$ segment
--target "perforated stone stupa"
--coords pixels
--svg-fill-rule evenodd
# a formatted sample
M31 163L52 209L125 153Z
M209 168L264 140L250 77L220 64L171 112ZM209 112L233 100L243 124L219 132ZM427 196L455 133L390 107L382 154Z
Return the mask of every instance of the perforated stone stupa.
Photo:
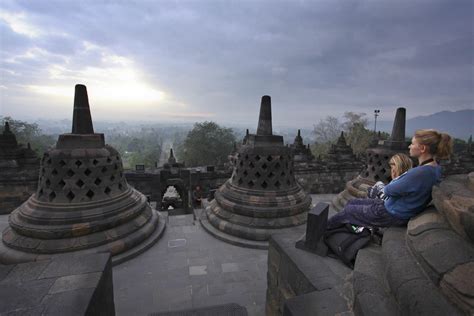
M306 192L310 192L311 187L313 183L316 178L315 174L318 172L314 155L312 154L309 143L306 147L303 141L300 130L299 129L297 135L295 138L294 143L290 145L292 151L294 164L294 169L295 177L297 181L302 187Z
M5 214L9 213L26 201L36 190L38 180L39 160L36 154L29 146L25 147L18 143L15 135L10 129L9 123L5 122L3 133L0 136L0 214Z
M0 247L0 262L7 264L38 260L62 253L73 252L80 254L88 253L109 252L113 255L113 263L117 264L144 251L159 239L164 229L164 222L159 217L158 212L150 207L145 196L128 185L123 173L121 157L115 149L105 144L103 134L94 133L85 85L76 85L75 91L72 133L60 135L55 148L45 153L41 161L38 186L35 194L13 212L9 219L9 226L4 230Z
M248 247L259 248L267 248L270 235L280 230L303 224L306 220L306 215L311 203L311 199L296 182L294 174L292 153L289 147L284 146L283 137L272 133L271 100L269 96L263 96L261 101L260 116L256 134L246 134L245 140L235 156L234 167L231 178L215 192L215 198L210 204L201 220L203 227L214 236L228 242Z
M366 150L367 160L364 170L354 179L347 182L346 189L333 199L333 205L336 210L341 210L349 200L356 198L363 198L367 196L367 188L375 184L375 182L380 181L387 183L391 181L391 177L389 161L392 156L397 153L404 153L408 155L409 151L408 147L410 143L405 140L406 109L402 107L397 109L392 131L390 139L382 142L375 147L371 147Z

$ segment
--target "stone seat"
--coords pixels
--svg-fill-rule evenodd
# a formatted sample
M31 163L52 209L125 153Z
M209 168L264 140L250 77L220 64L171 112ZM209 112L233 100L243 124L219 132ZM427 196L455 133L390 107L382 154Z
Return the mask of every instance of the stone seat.
M473 302L459 297L459 293L466 295L474 283L470 280L474 274L468 271L472 269L473 249L466 243L462 244L462 238L453 233L436 210L432 207L410 221L407 228L397 227L388 228L384 234L382 247L372 246L359 251L356 260L353 279L354 295L354 311L356 315L460 315L467 311L472 312L472 308L467 305ZM448 272L443 279L443 272Z
M371 303L367 300L363 290L370 286L368 273L363 273L369 265L373 271L384 271L383 277L376 277L378 285L373 288L379 296L384 291L395 299L399 311L404 315L420 315L435 314L443 315L474 314L474 252L472 224L474 200L474 173L447 177L440 184L433 187L433 205L429 206L420 214L412 218L408 223L407 228L390 228L385 231L381 250L371 253L364 249L360 251L357 257L354 278L355 303L361 315L372 315ZM381 255L382 261L376 257ZM362 270L361 274L356 270Z
M474 249L473 245L452 230L444 216L433 207L431 207L421 214L411 220L408 225L406 240L409 248L419 264L424 273L429 276L432 282L439 287L443 294L456 304L466 311L474 312Z

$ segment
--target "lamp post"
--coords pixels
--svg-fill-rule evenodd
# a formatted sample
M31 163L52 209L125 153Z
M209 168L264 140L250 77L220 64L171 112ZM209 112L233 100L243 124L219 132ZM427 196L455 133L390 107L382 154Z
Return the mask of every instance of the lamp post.
M377 117L379 116L380 110L376 109L374 111L375 122L374 127L374 134L376 134L376 129Z

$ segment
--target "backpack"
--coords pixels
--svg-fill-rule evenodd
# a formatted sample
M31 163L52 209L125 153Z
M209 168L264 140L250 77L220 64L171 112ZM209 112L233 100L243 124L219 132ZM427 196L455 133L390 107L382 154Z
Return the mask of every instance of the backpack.
M371 241L371 231L367 228L354 226L350 224L342 224L344 225L326 231L324 235L324 241L330 250L328 254L329 256L341 259L346 265L353 269L354 267L355 260L358 250L366 246Z

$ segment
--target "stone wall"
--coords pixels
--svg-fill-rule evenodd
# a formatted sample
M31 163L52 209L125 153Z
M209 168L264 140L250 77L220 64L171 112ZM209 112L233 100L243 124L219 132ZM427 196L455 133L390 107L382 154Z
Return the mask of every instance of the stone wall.
M293 234L273 234L270 240L268 258L266 309L266 316L281 315L315 315L319 314L332 315L349 311L351 304L350 284L349 280L351 271L341 263L328 257L323 257L295 248L295 243L302 235L294 232Z
M347 182L355 178L360 172L360 168L355 168L351 166L347 168L343 165L342 166L322 168L318 173L313 175L314 179L311 188L311 194L317 194L338 193L344 190Z
M143 194L149 197L153 201L161 201L163 192L166 188L160 178L160 169L156 169L158 170L142 172L130 171L125 172L125 176L128 183ZM181 170L189 170L188 176L181 179L178 173L175 177L183 180L187 188L194 189L198 184L206 195L209 189L210 190L219 188L226 180L230 178L231 174L230 172L218 170L214 171L197 172L191 169L185 168Z
M8 214L28 199L36 190L38 177L37 174L35 176L29 175L25 176L21 176L21 173L17 173L14 178L6 176L2 179L0 179L0 214Z
M112 266L109 254L102 253L83 256L66 255L49 260L38 261L13 265L0 265L0 315L115 315L112 270Z

